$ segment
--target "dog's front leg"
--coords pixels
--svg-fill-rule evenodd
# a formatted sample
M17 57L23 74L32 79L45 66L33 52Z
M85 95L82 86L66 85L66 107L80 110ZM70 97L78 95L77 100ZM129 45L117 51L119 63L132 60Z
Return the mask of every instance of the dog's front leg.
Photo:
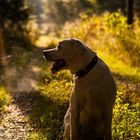
M78 100L77 96L75 92L73 92L71 98L71 112L70 127L70 140L79 140L79 121L80 111L79 107Z
M70 140L70 117L71 103L68 109L64 118L64 129L63 140Z

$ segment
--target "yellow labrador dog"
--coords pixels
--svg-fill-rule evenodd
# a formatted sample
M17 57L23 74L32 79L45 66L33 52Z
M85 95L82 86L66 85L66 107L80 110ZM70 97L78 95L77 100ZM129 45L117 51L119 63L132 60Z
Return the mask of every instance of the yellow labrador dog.
M84 43L77 39L66 39L61 41L55 49L44 50L44 57L48 60L55 62L51 69L53 73L57 72L64 69L69 69L74 76L74 85L71 96L70 100L70 104L64 119L64 140L111 140L111 131L112 115L113 105L115 100L116 94L116 85L113 78L111 73L107 65L97 56L95 52L88 48Z

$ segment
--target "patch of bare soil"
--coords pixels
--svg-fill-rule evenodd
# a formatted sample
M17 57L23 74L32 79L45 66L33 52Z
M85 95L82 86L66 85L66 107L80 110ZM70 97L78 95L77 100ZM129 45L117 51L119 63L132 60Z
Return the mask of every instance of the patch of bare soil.
M6 112L2 114L1 118L0 129L0 140L28 140L28 138L31 132L34 130L31 124L31 123L28 118L27 113L30 114L32 110L32 101L33 99L31 97L27 99L28 96L25 94L19 94L21 95L17 97L19 98L12 99L14 100L7 106ZM21 108L18 104L19 101L22 105L23 106L21 110Z
M16 51L19 49L14 49L16 50L15 54L12 55L13 59L9 63L7 75L8 79L8 86L9 92L13 94L11 94L13 99L11 103L6 107L6 111L0 113L0 140L31 140L29 137L32 132L33 131L34 131L33 125L30 119L29 120L29 115L32 113L33 103L34 98L31 93L31 92L36 91L36 87L38 82L40 78L40 70L41 70L40 66L39 66L43 58L42 55L42 50L37 50L30 52L24 52L23 54L22 50ZM16 63L20 63L25 61L26 60L25 66L20 67L16 65ZM21 60L17 60L22 56L24 56Z

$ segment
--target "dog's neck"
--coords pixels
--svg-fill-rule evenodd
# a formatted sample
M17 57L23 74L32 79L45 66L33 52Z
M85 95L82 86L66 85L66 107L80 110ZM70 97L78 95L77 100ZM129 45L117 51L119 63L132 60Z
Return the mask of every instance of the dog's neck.
M98 60L97 54L94 58L93 56L93 58L90 63L89 63L83 68L76 72L75 77L79 77L80 78L84 76L89 73L96 64Z
M93 59L96 55L96 53L87 48L89 50L85 51L84 57L80 57L84 59L80 60L82 59L78 60L79 59L75 60L75 62L70 68L71 73L74 75L76 75L76 73L83 69L89 64L93 61Z

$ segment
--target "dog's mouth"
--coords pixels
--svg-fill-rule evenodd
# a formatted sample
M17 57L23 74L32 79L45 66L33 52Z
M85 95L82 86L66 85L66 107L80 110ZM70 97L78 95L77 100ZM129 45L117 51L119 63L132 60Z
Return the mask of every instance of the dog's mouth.
M66 62L62 59L58 59L60 60L56 60L54 64L52 65L51 70L53 74L54 74L64 67L65 65L66 67Z

